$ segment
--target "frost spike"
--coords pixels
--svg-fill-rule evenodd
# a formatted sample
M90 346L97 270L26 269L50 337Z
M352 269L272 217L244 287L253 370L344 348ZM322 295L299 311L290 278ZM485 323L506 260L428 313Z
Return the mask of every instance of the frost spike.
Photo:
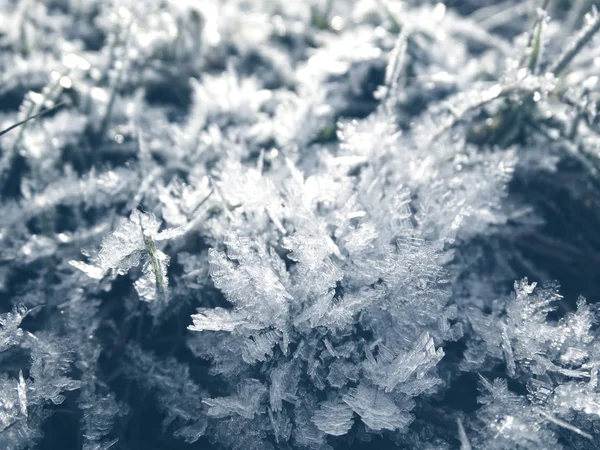
M27 404L27 386L23 375L22 370L19 371L18 394L19 404L21 412L25 417L28 417Z
M461 418L457 418L457 424L460 443L461 443L460 450L472 450L472 447L469 440L464 428Z

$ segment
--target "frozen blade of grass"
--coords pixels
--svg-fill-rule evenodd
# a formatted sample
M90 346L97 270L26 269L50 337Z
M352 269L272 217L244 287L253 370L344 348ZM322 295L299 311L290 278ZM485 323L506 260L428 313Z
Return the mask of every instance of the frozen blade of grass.
M119 440L120 439L114 439L106 443L101 445L98 450L108 450L114 446Z
M26 119L33 116L38 116L42 110L43 106L48 102L53 102L61 93L63 89L61 83L61 79L68 74L68 70L66 73L56 76L54 82L44 88L41 94L35 94L39 98L36 102L33 97L33 93L30 93L31 97L29 97L31 102L29 109L25 117ZM13 148L16 148L19 144L24 134L28 120L25 120L19 132L19 134Z
M103 138L108 128L113 108L115 103L125 70L127 67L127 61L126 58L123 62L122 60L116 69L116 74L112 80L110 88L111 90L109 99L100 125L97 132L99 138ZM124 36L122 39L124 54L127 55L129 48L132 29L134 23L131 17L125 28Z
M144 242L149 255L153 271L155 275L157 292L161 295L165 294L164 293L164 277L158 261L157 254L157 250L153 239L147 236L144 236Z
M315 28L325 30L330 28L329 19L334 2L334 0L327 0L324 9L321 11L316 5L312 5L310 9L311 15L311 23Z
M550 70L556 76L560 75L580 52L584 46L588 44L594 36L600 29L600 15L595 6L586 18L587 23L575 39L559 57Z
M542 410L541 415L551 422L563 428L571 431L577 434L590 440L593 440L593 436L589 433L585 432L578 428Z
M393 49L390 54L390 58L386 69L385 78L385 85L387 89L386 94L386 99L385 104L387 108L391 107L398 98L400 80L403 74L405 66L408 35L408 33L405 26L397 40Z
M126 210L130 210L135 209L139 205L146 194L148 190L163 172L162 168L157 167L152 170L141 182L139 187L132 199L127 205Z
M209 192L200 202L192 214L192 218L187 224L182 227L182 234L185 234L195 229L202 220L205 219L205 215L199 213L202 207L211 197L215 191L214 185Z
M165 281L158 255L158 251L154 239L145 232L142 222L141 214L138 217L144 244L150 261L155 280L156 294L162 298L165 294Z
M530 8L530 4L527 2L520 2L514 3L511 1L505 1L505 2L481 8L474 12L469 18L488 30L505 25L521 16L526 16Z
M456 17L453 19L454 25L452 31L458 35L466 39L488 47L493 48L499 51L504 55L510 55L512 51L512 46L507 41L495 34L491 33L485 28L476 23L471 20L460 19Z
M21 112L25 111L20 122L1 132L0 136L17 127L20 126L18 134L12 145L11 149L4 154L0 160L3 167L0 168L0 172L4 171L4 167L8 167L10 171L15 171L19 160L19 148L31 119L35 118L52 110L57 108L61 104L55 104L55 102L61 94L63 90L61 80L70 73L68 69L63 73L53 72L51 75L51 82L45 85L40 94L33 91L29 92L21 106ZM45 104L50 104L49 110L43 110Z
M460 443L461 443L460 450L472 450L472 447L469 440L464 428L461 418L457 418L457 424Z
M447 106L452 116L443 123L434 133L429 142L430 144L435 142L443 136L448 131L464 118L465 115L515 91L515 89L504 87L499 84L495 84L485 90L481 89L479 90L473 89L473 93L477 94L479 98L473 99L466 97L463 101L459 108L450 103Z
M155 167L151 169L150 173L143 178L136 193L126 207L128 211L135 209L140 203L149 189L156 180L165 170L161 167ZM144 140L141 129L136 125L139 159L142 165L150 165L152 161L152 157Z
M25 119L14 124L5 129L0 131L0 136L1 136L20 126L25 124L30 121L51 112L65 105L65 102L61 102L51 107L46 109L45 109L37 113L30 116Z
M538 17L534 31L534 37L530 47L530 51L528 64L528 68L531 73L537 73L543 50L543 41L542 36L545 24L548 16L546 10L539 10L538 13L539 17Z
M568 30L574 30L580 20L585 16L585 12L590 10L593 5L594 0L574 0L572 6L569 11L568 15L565 21L565 28Z

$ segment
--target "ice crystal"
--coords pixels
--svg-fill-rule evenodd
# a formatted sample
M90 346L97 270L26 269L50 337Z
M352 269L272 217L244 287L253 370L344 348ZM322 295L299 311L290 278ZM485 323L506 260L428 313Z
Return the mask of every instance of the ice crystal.
M353 412L351 408L346 404L342 402L322 402L313 417L313 421L319 430L331 435L337 436L346 434L352 426L353 422L352 420Z
M165 296L168 285L167 270L169 257L156 247L156 242L170 239L184 234L182 229L167 229L159 232L160 224L154 216L134 211L128 219L103 241L101 249L93 259L94 265L87 264L79 261L71 261L72 265L81 270L93 279L100 279L112 272L119 274L124 274L131 268L142 264L143 275L134 284L140 298L149 301Z

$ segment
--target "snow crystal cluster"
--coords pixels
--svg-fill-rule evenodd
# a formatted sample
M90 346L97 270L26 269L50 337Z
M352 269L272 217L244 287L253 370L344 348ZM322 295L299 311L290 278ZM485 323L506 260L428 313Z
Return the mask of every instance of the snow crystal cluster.
M136 1L128 0L0 0L0 449L311 449L594 449L600 439L600 309L600 76L600 18L595 1L520 1L270 0Z

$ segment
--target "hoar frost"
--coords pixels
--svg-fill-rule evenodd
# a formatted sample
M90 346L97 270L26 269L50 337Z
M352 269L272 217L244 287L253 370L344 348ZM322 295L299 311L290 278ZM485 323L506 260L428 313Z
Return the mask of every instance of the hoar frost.
M0 437L2 450L76 448L91 450L194 447L251 450L393 447L415 449L591 449L600 436L599 346L598 333L600 194L598 38L600 19L591 2L440 2L349 0L260 0L31 2L0 2Z

